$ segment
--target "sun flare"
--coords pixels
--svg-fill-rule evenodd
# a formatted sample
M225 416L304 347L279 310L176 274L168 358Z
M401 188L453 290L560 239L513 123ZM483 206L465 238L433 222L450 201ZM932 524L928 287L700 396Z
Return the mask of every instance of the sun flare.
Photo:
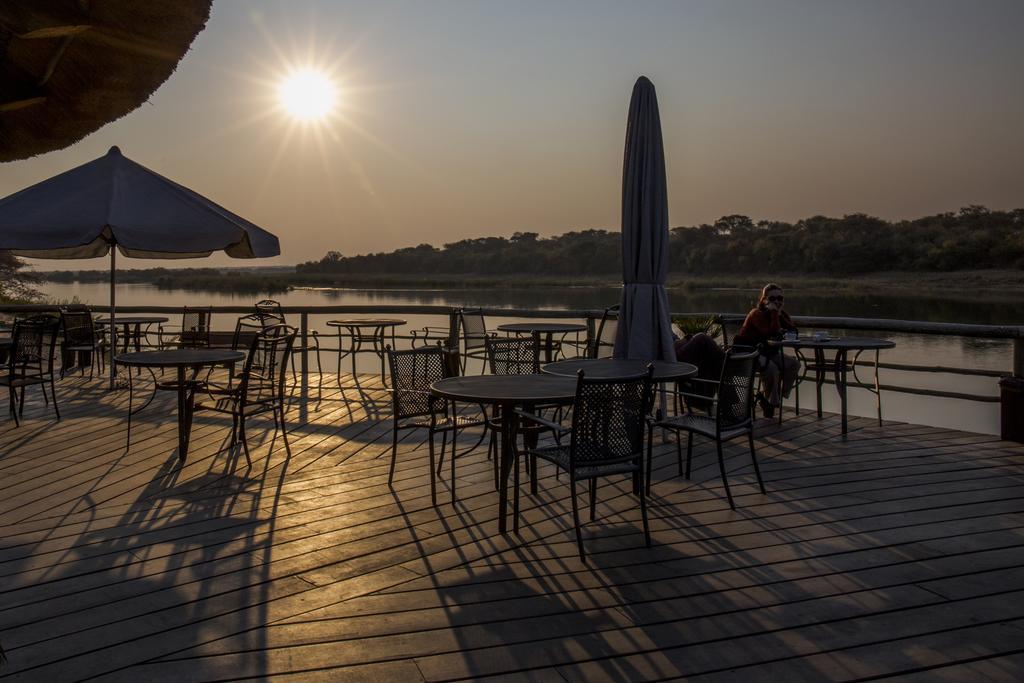
M338 96L337 88L329 76L323 72L311 69L301 69L291 73L279 84L278 96L281 106L295 119L310 122L320 120L331 114L336 105Z

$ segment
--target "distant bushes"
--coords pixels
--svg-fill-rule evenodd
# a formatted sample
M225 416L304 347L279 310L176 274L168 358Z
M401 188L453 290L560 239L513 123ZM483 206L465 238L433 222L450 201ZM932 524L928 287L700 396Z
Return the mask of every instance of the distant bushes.
M887 271L948 271L962 269L1024 269L1024 209L993 211L973 205L954 213L944 213L909 221L890 222L860 213L837 218L817 216L792 223L773 221L756 222L743 215L726 216L710 225L672 228L670 237L670 272L700 274L748 272L859 274ZM537 233L514 233L510 238L488 237L462 240L437 247L426 244L390 252L351 256L332 251L320 260L298 264L297 274L384 275L443 274L493 277L501 274L582 276L621 273L620 234L603 230L583 230L542 239Z
M1024 209L994 211L972 205L954 213L939 214L910 221L889 222L860 213L837 218L817 216L792 223L772 221L755 222L743 215L726 216L709 225L673 228L670 233L670 275L708 276L769 273L842 276L889 272L942 272L959 270L1004 269L1024 270ZM621 275L620 234L603 230L583 230L542 239L538 234L517 232L510 237L487 237L462 240L437 247L427 244L385 252L347 257L334 250L319 260L300 264L293 270L283 267L255 270L204 268L127 270L118 272L118 283L152 283L161 288L276 293L294 286L450 286L456 283L473 287L505 286L513 275L516 285L586 284L605 277L615 282ZM0 251L0 297L25 296L33 277L24 271L21 262ZM107 282L107 270L43 272L40 277L57 282Z

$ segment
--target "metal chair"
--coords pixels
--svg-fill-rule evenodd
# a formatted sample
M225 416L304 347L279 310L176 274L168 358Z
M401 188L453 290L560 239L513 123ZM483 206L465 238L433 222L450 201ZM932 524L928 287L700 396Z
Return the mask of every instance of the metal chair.
M452 433L452 448L453 474L451 484L453 504L455 500L454 466L457 432L462 429L484 425L484 420L471 418L456 414L450 402L431 394L430 389L431 384L451 375L446 351L440 346L426 347L397 351L387 345L386 350L392 381L393 434L391 459L387 485L392 486L397 459L398 431L405 429L428 429L431 502L436 506L435 455L434 438L436 433L442 433L442 455L447 446L447 434Z
M48 383L53 397L53 406L58 421L60 417L55 390L54 363L56 340L60 323L59 319L48 315L40 315L21 320L16 320L13 325L11 346L8 354L6 375L0 375L0 386L8 386L9 411L18 427L23 413L26 386L39 385L43 393L44 401L49 404L46 389Z
M485 350L488 367L492 375L524 375L540 373L540 346L537 335L527 337L489 337L485 339ZM500 485L497 436L501 431L503 417L495 412L485 420L490 436L487 456L493 463L493 473L496 490ZM532 439L536 444L536 435L540 430L532 428L524 430L524 437Z
M166 338L166 329L162 324L158 329L159 344L162 349L171 346L181 348L202 348L210 346L210 328L212 316L212 307L187 307L183 309L180 331L176 335Z
M480 373L483 374L487 359L486 352L486 340L490 337L497 336L492 333L488 333L484 317L481 309L470 309L462 308L457 311L461 333L462 349L460 356L460 371L465 374L467 358L473 358L484 362Z
M752 350L761 350L761 348L731 344L730 340L735 339L747 317L733 314L720 314L715 317L722 332L722 343L724 350L734 349L738 352L748 352ZM806 368L798 377L793 386L794 398L794 411L796 415L800 415L799 386L807 372ZM755 394L756 403L766 402L767 400L762 389L763 377L758 373L758 378ZM806 360L799 350L796 350L795 355L798 361L806 366ZM780 425L783 418L783 405L778 406L777 420ZM785 348L778 348L776 352L785 356ZM754 411L755 403L751 403L751 410ZM820 386L819 388L819 412L820 410Z
M596 482L598 478L619 474L632 475L634 493L639 497L646 546L651 546L643 481L645 428L653 398L653 366L645 373L629 377L608 379L587 379L581 370L578 376L570 429L523 410L516 410L526 424L532 422L553 430L562 437L557 444L524 450L533 462L533 476L531 480L531 494L536 492L536 458L541 459L568 473L574 525L580 559L585 560L576 491L576 481L590 481L590 519L594 518L596 503ZM516 466L514 480L515 494L514 513L518 524L518 466ZM565 436L569 436L568 445L561 443Z
M756 364L758 356L756 351L737 351L735 346L727 352L720 379L717 383L693 379L689 381L711 383L714 389L710 414L702 415L691 413L666 417L658 413L648 427L648 449L646 487L650 490L652 465L651 437L655 428L659 427L677 432L677 458L679 474L683 475L681 444L678 438L678 432L687 432L687 450L685 476L690 477L694 433L715 440L720 473L730 508L735 508L725 468L722 444L726 441L742 436L747 435L752 462L761 492L765 491L757 460L753 438L754 419L752 412L754 393ZM699 395L700 400L706 399L705 395Z
M270 411L274 414L275 430L280 427L286 451L290 454L284 415L284 381L297 330L287 325L273 325L261 329L252 337L242 371L237 377L238 385L224 387L207 384L206 391L215 402L211 404L198 403L194 409L232 414L232 446L241 440L247 462L251 463L245 428L246 417Z
M310 330L306 338L307 342L304 346L300 342L301 337L296 338L297 344L292 348L291 363L291 368L293 384L299 383L295 362L296 355L302 355L303 357L311 351L315 354L318 377L317 387L318 393L318 401L322 401L322 387L323 377L321 361L321 350L317 330ZM256 313L274 318L278 324L287 324L281 305L278 301L266 299L260 301L255 304Z
M89 369L89 378L93 378L94 368L98 363L101 373L103 369L104 350L106 346L105 341L97 335L91 312L86 307L79 308L63 307L60 311L60 324L63 331L62 354L62 360L60 373L61 379L65 376L66 370L73 366L72 361L77 355L80 373L84 375L84 367L81 363L82 354L89 354L90 358Z
M613 354L618 325L618 318L619 306L615 305L605 309L597 328L595 337L591 340L586 355L590 358L610 358Z

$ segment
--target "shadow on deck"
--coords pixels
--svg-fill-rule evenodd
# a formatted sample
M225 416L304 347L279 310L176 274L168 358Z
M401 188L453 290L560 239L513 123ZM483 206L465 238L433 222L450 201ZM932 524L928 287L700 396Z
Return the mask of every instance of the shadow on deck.
M198 413L187 463L177 460L174 396L161 395L134 421L131 450L125 450L125 393L104 391L101 382L70 378L57 385L63 418L58 422L39 399L27 404L23 426L0 424L0 639L8 658L0 674L37 680L64 680L103 676L132 680L245 678L288 673L327 679L444 680L502 675L543 680L648 680L684 676L704 680L852 680L903 674L923 680L1024 679L1024 447L988 436L852 417L849 438L840 438L838 417L805 415L760 423L756 441L768 494L759 494L742 442L726 450L737 510L725 504L713 451L698 441L693 480L677 477L674 445L657 446L651 518L654 547L644 549L638 510L625 481L601 485L596 521L585 524L588 564L576 557L566 485L545 468L536 499L524 488L521 536L497 533L497 501L484 448L463 457L458 469L458 504L448 504L446 467L436 509L430 505L425 443L418 432L403 433L394 488L386 486L390 447L389 396L368 377L361 393L326 382L323 402L301 400L289 411L290 457L269 418L253 420L250 432L253 465L227 446L229 420Z

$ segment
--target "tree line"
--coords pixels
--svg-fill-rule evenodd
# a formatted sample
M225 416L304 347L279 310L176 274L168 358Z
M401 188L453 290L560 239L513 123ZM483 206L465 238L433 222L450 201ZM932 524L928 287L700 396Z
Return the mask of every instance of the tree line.
M727 215L711 224L670 229L669 273L710 274L745 272L757 273L858 274L891 271L949 271L963 269L1024 269L1024 208L998 212L981 206L968 206L959 211L894 222L863 214L852 214L837 218L815 216L792 223L781 221L757 221L742 215ZM531 232L516 232L510 237L479 237L445 244L440 248L427 244L385 252L348 256L333 250L319 260L298 264L298 274L409 274L496 275L507 274L584 276L621 273L620 233L603 230L581 230L547 238Z
M755 274L855 275L897 271L939 272L966 269L1024 269L1024 209L997 211L970 205L955 212L942 213L912 220L888 221L861 213L835 218L816 216L792 223L781 221L755 221L744 215L727 215L710 224L670 229L669 276ZM485 237L460 240L437 247L427 244L385 252L347 256L333 250L319 260L298 264L296 272L226 273L214 268L124 270L119 275L119 282L146 282L169 288L231 289L237 291L282 291L293 285L388 277L447 283L453 278L488 278L499 283L508 275L548 279L617 276L621 271L621 248L619 232L591 229L544 238L533 232L516 232L510 237ZM33 286L41 279L64 282L106 282L110 275L105 271L66 271L34 274L8 252L0 251L0 301L28 300L38 295Z

